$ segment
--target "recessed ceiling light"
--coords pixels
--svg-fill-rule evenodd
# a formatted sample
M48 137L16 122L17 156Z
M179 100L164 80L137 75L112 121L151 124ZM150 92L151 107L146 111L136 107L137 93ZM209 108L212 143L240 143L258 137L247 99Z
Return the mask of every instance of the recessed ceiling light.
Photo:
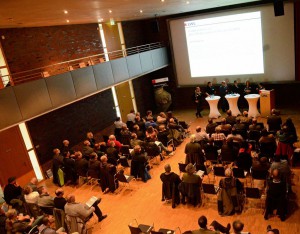
M143 10L140 10L140 13L143 13Z
M112 13L112 10L109 10L109 13Z
M66 10L64 10L64 14L68 14L68 11Z
M68 23L71 21L67 20L65 21Z
M190 2L188 1L186 1L186 4L190 4Z
M98 18L98 22L103 22L103 18L99 19Z
M161 2L164 2L166 0L161 0Z

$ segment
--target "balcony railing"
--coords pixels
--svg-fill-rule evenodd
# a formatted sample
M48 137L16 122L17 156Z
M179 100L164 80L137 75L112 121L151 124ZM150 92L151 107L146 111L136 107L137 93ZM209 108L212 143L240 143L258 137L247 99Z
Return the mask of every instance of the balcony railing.
M34 69L11 74L9 75L0 77L4 87L11 85L13 86L30 81L40 79L59 74L97 64L105 62L108 60L112 60L152 50L159 48L164 47L164 44L160 42L155 42L157 43L152 43L135 47L115 51L106 53L98 54L86 57L76 59L54 64L47 66ZM8 83L6 82L11 81Z

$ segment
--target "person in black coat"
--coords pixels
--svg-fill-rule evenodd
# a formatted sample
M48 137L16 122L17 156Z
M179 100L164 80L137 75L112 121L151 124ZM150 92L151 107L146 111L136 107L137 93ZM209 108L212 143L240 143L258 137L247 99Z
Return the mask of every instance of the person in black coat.
M225 97L229 92L228 85L227 87L226 81L222 81L221 85L219 89L220 96L221 98L220 100L222 111L225 112L228 110L228 103Z
M208 82L207 84L206 91L206 96L216 95L215 94L216 92L214 87L212 86L212 82Z
M171 171L171 167L168 163L164 166L165 172L160 175L160 178L163 183L162 188L162 201L168 200L172 200L172 208L175 208L175 204L176 205L180 204L180 198L178 186L181 182L181 180L179 176L176 173L172 172Z
M9 178L8 179L8 183L5 187L3 193L4 191L4 198L7 204L11 205L11 201L15 199L21 199L22 197L22 189L18 184L16 180L16 177L11 177Z
M203 93L201 91L200 87L196 87L193 97L193 99L196 104L196 115L197 119L198 117L202 118L201 112L202 110L202 105Z

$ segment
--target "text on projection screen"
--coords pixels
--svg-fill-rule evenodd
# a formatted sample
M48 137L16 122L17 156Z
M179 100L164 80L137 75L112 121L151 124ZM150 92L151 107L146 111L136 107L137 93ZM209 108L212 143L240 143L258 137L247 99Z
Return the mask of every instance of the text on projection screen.
M231 75L250 74L260 74L264 73L263 58L262 33L261 22L261 12L252 12L250 13L238 14L234 15L211 18L184 22L186 35L191 76L196 77Z

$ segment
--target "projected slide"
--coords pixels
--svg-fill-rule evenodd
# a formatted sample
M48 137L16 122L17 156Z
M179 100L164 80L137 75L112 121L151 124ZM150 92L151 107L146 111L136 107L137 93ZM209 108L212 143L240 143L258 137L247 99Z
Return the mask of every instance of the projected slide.
M196 77L222 76L229 75L256 74L264 73L261 19L261 14L260 11L257 12L246 13L189 21L184 22L190 68L191 76Z

